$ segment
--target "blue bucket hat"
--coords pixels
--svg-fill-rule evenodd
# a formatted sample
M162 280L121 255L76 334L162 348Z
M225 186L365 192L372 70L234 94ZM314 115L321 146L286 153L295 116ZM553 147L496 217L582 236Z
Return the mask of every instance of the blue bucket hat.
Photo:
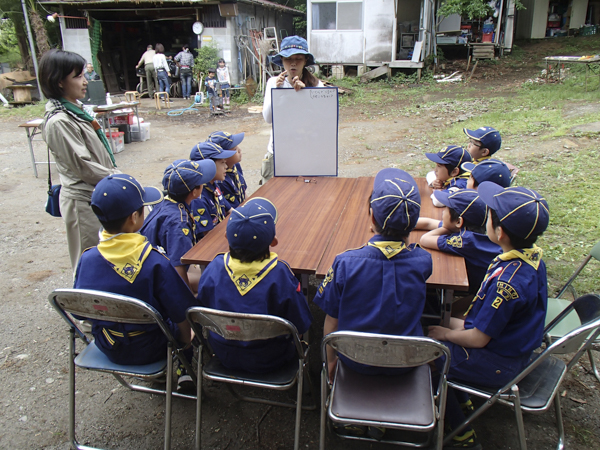
M190 160L197 161L208 159L226 159L236 154L236 151L230 150L225 150L217 144L207 141L198 143L192 150L190 154Z
M517 236L524 239L542 234L546 229L549 222L549 209L548 204L544 198L534 191L523 187L514 187L504 188L492 182L482 182L478 188L478 193L483 201L488 205L488 207L496 212L502 225L512 233Z
M472 159L469 153L462 147L454 145L450 145L443 149L437 153L427 153L425 154L428 159L436 163L442 164L444 165L449 164L455 167L460 167L462 163L471 161Z
M232 134L222 131L218 131L211 133L208 137L207 142L211 142L219 145L222 149L226 150L230 150L238 146L242 141L244 139L245 133L241 133L232 135Z
M297 54L301 54L305 55L307 59L305 65L307 66L316 64L314 57L308 50L308 43L304 38L297 36L288 36L281 41L280 49L279 53L272 58L272 62L278 66L283 67L282 58Z
M476 130L470 130L463 127L463 132L470 138L481 142L483 147L488 149L491 156L501 148L501 138L500 134L497 130L492 127L481 127Z
M278 217L275 205L270 201L264 198L256 197L249 200L240 206L232 210L227 226L226 233L229 245L232 249L241 250L258 250L263 249L269 246L273 240L276 234L276 225Z
M130 215L144 206L157 204L164 199L162 193L159 189L152 187L143 188L135 178L126 174L114 174L103 178L96 186L92 194L91 205L97 207L96 215L100 221L107 222L124 218Z
M374 218L383 230L391 228L396 230L409 232L415 227L420 214L421 200L419 191L415 181L412 176L403 170L392 168L387 168L382 170L376 175L371 198L370 203Z
M445 206L449 207L458 213L459 217L463 217L468 223L478 226L483 226L487 222L488 210L487 206L479 196L477 191L472 189L462 189L452 193L445 190L435 190L433 193L436 199Z
M470 162L466 162L461 165L462 169L467 172L470 172L472 176L478 184L487 181L493 182L503 187L509 187L511 183L511 173L506 164L501 161L494 159L488 159L477 164Z
M187 194L195 188L211 181L214 177L216 173L216 165L212 159L196 161L185 160L181 159L175 161L165 169L162 182L165 190L171 195L175 196Z

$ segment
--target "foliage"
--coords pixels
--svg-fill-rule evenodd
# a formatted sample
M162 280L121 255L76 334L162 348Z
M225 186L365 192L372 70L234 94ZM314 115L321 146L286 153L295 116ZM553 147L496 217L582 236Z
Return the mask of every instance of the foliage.
M0 118L12 118L27 121L38 118L43 117L45 112L45 105L44 101L39 103L15 108L7 108L0 106Z
M14 59L10 57L16 52L18 56L18 49L17 47L18 43L15 30L14 25L11 19L0 19L0 56L3 60L8 59Z
M207 45L203 45L198 51L197 49L197 55L195 59L195 70L204 73L204 79L206 79L208 72L209 68L216 69L219 58L219 48L217 44L212 42Z
M294 30L295 34L306 38L307 30L307 19L306 15L302 16L296 16L293 18ZM306 3L299 3L294 6L295 9L302 11L306 13L307 10Z
M480 18L484 18L492 15L494 11L494 8L490 6L489 0L446 0L439 9L437 13L438 17L447 17L453 14L457 14L468 17L469 19ZM515 9L524 9L523 3L519 0L515 0Z

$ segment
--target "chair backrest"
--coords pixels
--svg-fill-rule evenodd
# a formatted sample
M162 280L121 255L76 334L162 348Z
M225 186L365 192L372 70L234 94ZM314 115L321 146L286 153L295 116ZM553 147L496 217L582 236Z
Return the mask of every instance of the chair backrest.
M81 317L88 319L134 324L157 324L170 340L174 340L160 313L154 308L143 301L127 296L100 291L79 289L58 289L49 294L49 302L69 324L79 330L69 315Z
M355 362L362 364L379 367L396 368L416 367L435 360L444 355L446 356L446 366L450 361L450 354L448 348L436 340L425 337L418 337L398 336L348 331L338 331L324 337L322 345L323 361L326 361L326 345L331 346L334 350Z
M576 312L580 325L585 325L600 317L600 296L593 294L588 294L578 298L572 302L545 327L544 332L546 342L550 342L549 336L556 338L557 334L552 332L557 329L564 329L563 323L573 323L572 313ZM577 351L588 335L582 334L579 338L571 341L568 346L564 347L564 353L570 353ZM568 331L577 328L572 326L567 327Z
M290 335L294 340L299 356L303 354L302 347L297 329L292 323L285 319L270 315L239 313L218 310L202 307L194 307L188 309L186 313L187 318L196 334L201 334L208 338L208 332L211 331L228 340L248 341L269 339L284 335Z
M594 245L589 254L597 260L600 261L600 241Z

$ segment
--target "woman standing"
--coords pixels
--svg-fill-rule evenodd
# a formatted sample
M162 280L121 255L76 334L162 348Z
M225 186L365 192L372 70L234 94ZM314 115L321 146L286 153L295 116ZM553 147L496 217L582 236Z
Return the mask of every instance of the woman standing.
M88 83L84 75L85 59L76 53L54 49L45 53L40 61L39 72L40 86L44 94L49 100L46 106L45 120L42 124L42 135L54 157L62 186L60 196L60 211L65 222L70 259L72 267L75 271L81 253L87 248L97 245L99 241L98 234L101 225L90 207L91 195L96 184L103 178L111 174L119 173L109 144L98 122L85 112L79 99L85 98Z
M164 46L158 42L155 47L155 55L153 58L154 67L157 72L157 76L161 92L169 93L170 87L170 78L171 74L166 58L164 54Z
M270 124L272 123L272 115L271 92L272 88L292 88L298 91L303 88L308 87L323 87L322 82L313 75L306 67L315 64L314 56L308 51L308 45L306 40L298 36L288 36L282 40L280 52L272 58L272 62L284 69L277 77L273 77L269 79L266 86L263 107L263 116L265 121ZM270 140L268 146L267 153L264 158L262 164L260 185L266 183L274 174L273 147L273 131L271 130Z

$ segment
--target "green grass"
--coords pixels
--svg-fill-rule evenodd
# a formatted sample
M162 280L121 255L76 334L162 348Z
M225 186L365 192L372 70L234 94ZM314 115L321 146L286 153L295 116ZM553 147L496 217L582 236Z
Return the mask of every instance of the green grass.
M29 120L43 117L45 112L45 102L41 102L36 104L13 108L7 108L0 106L0 118L15 119Z

